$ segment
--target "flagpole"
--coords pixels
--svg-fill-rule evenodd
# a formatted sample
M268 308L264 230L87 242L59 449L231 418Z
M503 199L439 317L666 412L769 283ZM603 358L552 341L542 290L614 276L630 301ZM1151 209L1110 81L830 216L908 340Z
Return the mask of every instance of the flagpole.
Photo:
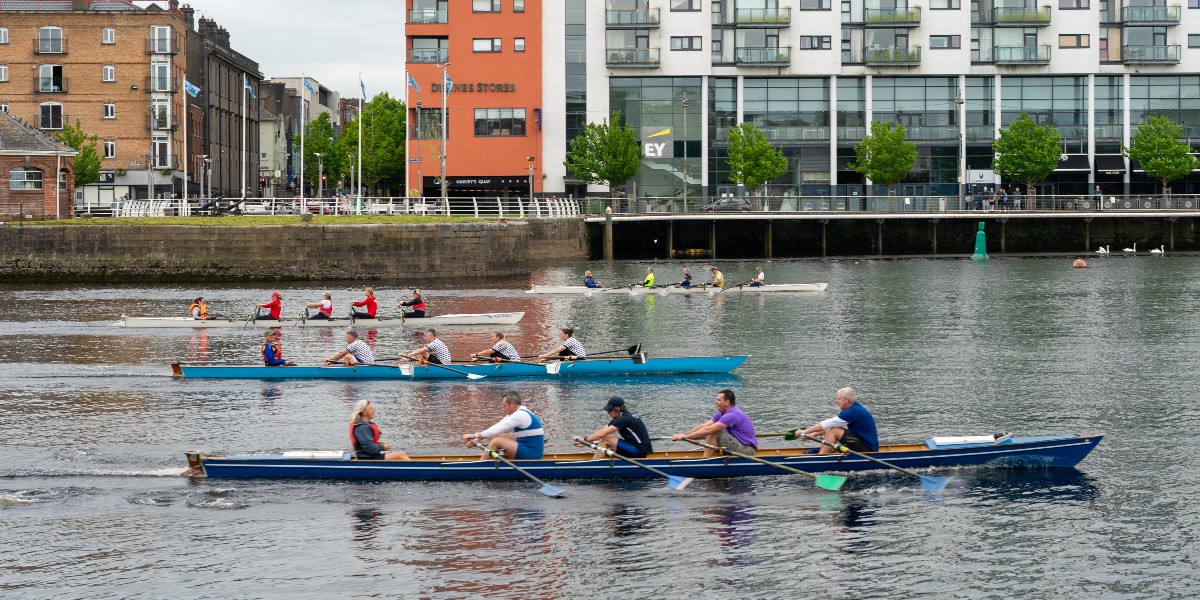
M188 210L189 166L191 156L190 156L188 144L188 128L187 117L188 109L187 92L186 88L183 97L184 102L183 129L183 153L184 157L183 166L183 186L182 203L179 214L182 216L190 216L190 211Z
M246 152L247 148L247 106L248 100L247 96L248 86L247 78L245 73L243 73L242 106L242 137L241 142L242 146L241 167L241 201L245 203L247 192L247 185L246 181L247 171L247 156Z
M410 159L411 155L409 150L410 146L408 141L409 137L410 127L409 111L411 107L410 104L409 79L411 76L406 69L404 86L405 92L404 102L405 108L405 182L403 190L403 196L408 199L411 182L410 184Z
M363 127L365 92L365 85L362 85L361 71L360 74L360 86L362 90L362 95L359 102L358 127L358 151L357 156L358 160L357 169L358 193L357 212L361 214L363 199L362 183L363 137Z
M299 92L299 97L301 104L301 116L300 120L301 136L301 146L299 159L300 165L300 178L299 183L300 199L301 203L299 208L302 212L307 210L305 199L305 181L304 177L305 173L305 137L306 121L307 103L304 97L305 88L307 83L306 76L302 75L302 86Z

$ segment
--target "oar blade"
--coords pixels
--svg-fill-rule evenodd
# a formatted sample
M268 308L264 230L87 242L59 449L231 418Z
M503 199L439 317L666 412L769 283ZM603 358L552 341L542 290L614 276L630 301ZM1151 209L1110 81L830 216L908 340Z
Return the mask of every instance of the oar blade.
M545 364L547 374L552 375L556 375L560 372L562 364L561 362L551 362Z
M672 490L679 491L684 489L695 479L691 477L668 476L667 487Z
M476 380L485 378L487 376L483 375L474 373L468 373L467 378L471 380Z
M820 488L831 491L837 491L844 485L847 480L847 477L831 475L819 474L815 478L815 485Z
M936 494L940 494L945 488L949 482L948 478L932 476L921 476L922 488L925 491Z
M557 487L545 482L539 490L540 493L548 497L560 498L566 496L566 490Z

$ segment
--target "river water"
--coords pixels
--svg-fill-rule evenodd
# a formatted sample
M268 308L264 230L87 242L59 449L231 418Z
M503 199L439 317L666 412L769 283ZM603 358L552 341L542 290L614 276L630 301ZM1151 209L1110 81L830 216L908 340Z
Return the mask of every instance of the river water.
M260 331L126 330L107 326L119 315L172 315L202 292L214 313L241 316L271 291L264 287L0 287L0 540L0 596L7 598L592 597L835 598L987 597L1184 598L1198 589L1200 454L1191 437L1200 425L1196 404L1200 257L1139 255L1092 259L1089 270L1071 270L1069 257L1004 258L981 264L959 259L780 261L761 263L773 282L830 282L826 293L782 296L542 297L519 293L530 284L571 284L585 267L609 284L639 280L646 263L555 265L523 279L426 291L437 313L526 310L525 321L504 331L522 353L554 347L556 328L569 323L592 352L640 343L652 355L753 354L735 376L636 380L613 378L560 382L339 382L175 381L169 362L254 362ZM186 450L228 452L345 447L349 408L361 397L377 402L384 438L411 452L455 452L458 433L480 430L497 419L500 392L517 388L547 424L549 449L567 450L569 437L601 427L605 398L621 394L659 436L708 419L717 390L730 386L762 432L809 424L833 414L835 389L855 385L879 422L883 441L919 441L935 435L1105 433L1108 437L1076 470L959 469L945 494L931 497L901 473L855 474L839 494L815 489L807 478L779 477L695 482L684 492L667 491L660 482L558 482L570 496L547 499L525 482L437 483L188 479L180 476ZM340 331L284 330L285 355L311 364L338 349ZM456 357L488 346L487 331L442 331ZM415 347L405 333L386 329L364 335L383 356ZM288 313L326 289L283 287ZM376 289L384 307L392 307L404 282L380 282ZM331 290L340 313L360 291L336 284ZM731 281L749 276L755 263L721 263ZM673 281L683 263L657 264L660 282Z

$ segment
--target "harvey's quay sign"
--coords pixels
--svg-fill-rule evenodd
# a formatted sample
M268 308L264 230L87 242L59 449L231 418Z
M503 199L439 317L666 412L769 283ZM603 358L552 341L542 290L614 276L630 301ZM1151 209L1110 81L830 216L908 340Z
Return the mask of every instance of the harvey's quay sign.
M500 83L479 82L475 83L454 83L448 91L451 93L462 92L495 92L510 93L515 92L515 83ZM443 85L435 82L431 84L431 93L441 93Z

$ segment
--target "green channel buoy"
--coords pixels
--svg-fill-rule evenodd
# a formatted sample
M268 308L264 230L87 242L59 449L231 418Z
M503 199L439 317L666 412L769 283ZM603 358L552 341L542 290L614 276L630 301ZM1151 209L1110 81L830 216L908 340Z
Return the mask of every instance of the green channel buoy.
M972 260L981 262L988 260L988 257L986 249L986 235L984 230L985 226L985 222L978 222L979 227L976 236L975 246L973 255L971 257Z

